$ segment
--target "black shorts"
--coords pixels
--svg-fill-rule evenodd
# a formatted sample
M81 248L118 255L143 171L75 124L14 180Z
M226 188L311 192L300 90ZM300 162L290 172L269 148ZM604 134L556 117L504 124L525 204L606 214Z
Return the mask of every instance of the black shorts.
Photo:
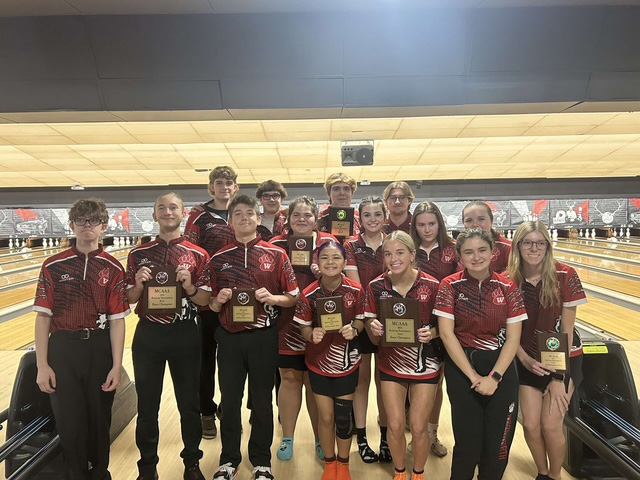
M355 392L359 378L359 372L357 368L355 371L345 376L339 377L329 377L318 374L309 369L309 377L312 389L315 394L331 397L335 398L352 394Z
M437 385L440 380L440 375L427 379L408 379L394 376L381 371L380 372L380 381L386 381L398 383L403 384L432 384Z
M287 369L291 369L299 371L307 371L308 369L305 362L305 355L287 355L279 354L278 365L279 368Z
M545 391L549 383L552 379L550 375L540 376L530 372L516 357L516 363L518 371L519 384L533 387L543 392ZM570 368L569 374L565 376L565 384L568 390L569 379L573 379L575 390L579 387L583 379L582 366L583 356L579 355L570 358L569 364Z
M359 333L358 337L360 353L365 354L378 353L378 346L372 343L370 338L365 329Z

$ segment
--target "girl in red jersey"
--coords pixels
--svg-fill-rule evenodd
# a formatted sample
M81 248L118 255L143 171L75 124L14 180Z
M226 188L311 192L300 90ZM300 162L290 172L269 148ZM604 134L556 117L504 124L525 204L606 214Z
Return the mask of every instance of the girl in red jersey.
M473 229L459 234L456 246L464 270L447 277L441 282L434 311L439 317L438 323L440 334L450 358L445 372L455 440L451 473L451 480L471 480L478 466L478 478L496 480L502 478L507 462L516 424L518 409L518 378L513 360L519 345L522 321L527 318L522 295L516 284L505 276L492 271L490 267L494 241L486 231Z
M325 457L325 470L321 480L350 480L349 465L349 454L352 438L352 410L353 396L358 380L358 370L360 355L356 338L364 327L363 318L364 293L361 285L341 275L346 261L344 249L338 242L331 241L318 248L318 264L322 277L306 288L297 304L294 320L299 323L302 334L307 341L305 359L309 372L310 383L318 406L320 439ZM327 332L321 325L321 315L339 312L336 303L342 303L341 319L343 326L337 331ZM335 444L337 443L337 460L335 454Z
M366 287L370 281L383 273L382 243L384 238L383 230L387 213L384 201L379 197L365 197L358 206L363 231L355 237L345 242L346 260L345 274L349 278ZM371 375L371 354L376 354L377 363L377 346L373 344L367 335L363 335L359 340L362 361L359 371L359 382L354 395L354 413L357 436L358 450L362 460L366 463L373 463L377 461L391 462L391 455L387 441L387 427L386 414L383 407L379 376L376 368L375 382L376 384L381 438L379 456L369 447L366 431L366 421Z
M511 250L511 241L500 235L493 227L493 212L487 203L480 201L474 201L467 204L463 209L462 213L464 225L466 229L479 228L492 236L494 245L492 253L491 264L491 270L500 274L506 270Z
M302 385L306 388L306 403L316 441L316 454L320 460L324 458L318 435L318 415L316 403L310 387L308 373L304 358L306 345L306 340L302 337L298 324L292 320L295 308L283 309L278 321L279 335L279 368L282 381L278 393L278 401L283 437L277 456L281 460L289 460L293 457L294 435L297 420L302 403ZM302 196L293 199L289 206L287 223L289 227L287 233L272 238L269 242L289 251L291 236L314 237L314 250L328 241L337 241L331 234L316 231L316 222L318 211L317 202L312 197ZM293 265L299 288L303 290L316 279L311 266Z
M413 222L411 226L411 233L416 249L416 257L418 268L440 281L457 271L459 259L456 252L454 240L448 235L443 217L437 205L433 202L425 201L416 206L413 216ZM446 446L441 443L437 435L440 413L443 401L442 382L443 376L441 376L433 408L428 423L428 432L431 443L431 449L436 456L443 457L448 453ZM443 346L440 339L434 342L434 347L442 353Z
M405 480L407 476L405 460L406 452L405 425L405 401L408 392L410 399L410 430L412 434L414 461L412 480L424 480L424 465L428 456L430 444L426 428L440 378L440 361L430 342L438 334L432 312L439 285L438 280L414 267L416 252L411 236L401 231L394 231L383 240L383 250L386 272L372 281L367 288L365 314L370 332L377 342L383 334L383 325L378 319L381 308L381 300L387 298L407 298L419 300L419 317L416 321L418 346L383 346L379 348L379 364L382 394L389 427L389 444L395 469L394 480Z
M515 233L513 241L515 246L511 253L507 274L522 290L528 318L525 324L517 354L520 385L520 398L525 436L538 470L537 480L559 479L565 455L566 444L563 429L563 420L573 393L582 380L582 351L580 337L574 328L577 306L587 302L581 282L575 270L554 260L552 242L546 227L541 221L528 221L519 226ZM569 375L556 374L537 361L537 332L565 332L568 336L571 347Z

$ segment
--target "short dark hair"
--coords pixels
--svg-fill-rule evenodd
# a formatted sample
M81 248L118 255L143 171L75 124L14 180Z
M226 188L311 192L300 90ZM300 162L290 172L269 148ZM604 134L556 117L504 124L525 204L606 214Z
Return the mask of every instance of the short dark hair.
M216 179L221 178L231 180L235 183L237 183L237 174L231 167L227 166L218 166L211 171L209 175L209 183L213 184Z
M386 219L388 215L387 208L382 198L378 196L367 196L361 200L358 206L358 211L361 217L362 215L362 211L363 207L369 205L380 206L383 212L385 219Z
M231 217L236 206L240 204L248 206L254 210L259 217L260 212L257 200L245 194L241 194L233 197L229 205L228 209L228 213L230 217Z
M318 208L316 200L314 198L307 196L300 196L293 199L290 203L288 207L287 218L287 223L291 224L290 223L290 219L293 212L297 206L301 205L305 205L310 207L316 221L318 217Z
M260 199L262 195L266 192L272 191L276 191L281 194L281 199L284 200L287 196L287 192L283 185L279 182L274 180L267 180L258 185L256 192L256 198Z
M108 223L109 217L108 212L105 204L103 200L96 198L90 198L86 199L82 199L75 202L72 206L69 212L69 221L72 222L79 218L98 219L104 224Z

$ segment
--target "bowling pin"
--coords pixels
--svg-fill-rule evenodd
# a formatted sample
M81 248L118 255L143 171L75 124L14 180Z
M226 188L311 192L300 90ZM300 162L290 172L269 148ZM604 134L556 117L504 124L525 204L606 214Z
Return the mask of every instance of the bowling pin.
M553 240L557 240L558 238L558 231L557 229L553 229Z
M595 228L592 228L591 234L591 238L594 239L596 238L596 232Z
M9 248L12 249L13 249L13 237L10 237L9 242Z
M626 238L630 238L630 229L631 228L627 227L626 232Z

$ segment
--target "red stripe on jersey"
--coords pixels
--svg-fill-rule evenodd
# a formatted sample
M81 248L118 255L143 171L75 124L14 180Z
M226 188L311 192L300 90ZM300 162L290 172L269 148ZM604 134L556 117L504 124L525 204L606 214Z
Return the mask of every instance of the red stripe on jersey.
M501 274L492 271L490 278L480 283L464 270L445 278L440 285L434 310L434 314L455 320L454 331L462 347L467 347L482 350L494 350L502 347L506 338L506 324L526 320L526 312L521 293L513 281Z
M430 344L421 344L417 347L380 347L378 351L379 370L392 376L409 379L425 380L436 377L440 374L441 363ZM433 309L438 290L439 283L437 279L419 270L415 282L405 297L419 300L419 312L420 316L417 328L436 325L436 320L433 314ZM380 310L380 300L386 298L404 298L394 289L388 273L384 273L368 284L365 305L365 317L370 318L377 318Z
M577 272L571 267L557 262L556 269L560 295L560 304L552 307L543 307L540 302L541 281L535 286L525 280L522 286L522 291L528 319L524 324L521 337L521 346L531 357L536 358L537 352L537 332L560 332L562 312L564 307L576 306L588 302ZM572 351L571 355L575 356L581 354L582 342L577 331L574 327Z
M74 247L52 256L43 263L38 282L33 310L51 316L50 332L63 331L76 331L84 329L107 329L107 320L123 318L130 313L125 291L125 272L119 261L105 251L101 247L87 255L79 252Z
M307 341L305 357L305 361L309 369L320 375L331 377L339 377L348 375L357 369L361 360L357 339L349 342L338 332L326 333L322 341L318 345ZM324 289L319 281L315 281L305 289L297 304L294 320L301 325L313 327L319 326L316 309L317 297L342 296L344 304L343 317L343 322L351 322L356 319L364 319L364 292L361 285L343 276L341 285L336 290L331 292Z

